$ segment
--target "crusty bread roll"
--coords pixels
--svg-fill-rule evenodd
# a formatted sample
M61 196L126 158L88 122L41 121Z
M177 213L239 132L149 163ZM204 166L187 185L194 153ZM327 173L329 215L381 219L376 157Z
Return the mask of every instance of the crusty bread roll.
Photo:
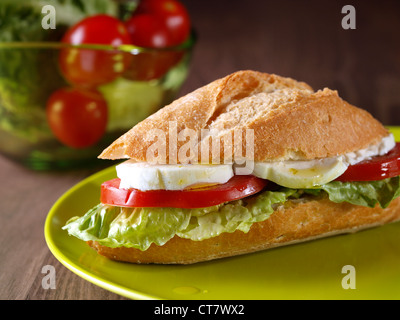
M289 201L279 207L267 220L253 224L249 232L245 233L238 230L232 233L224 233L216 237L201 241L196 241L180 238L176 236L162 246L152 244L148 250L142 251L132 248L121 247L117 248L110 248L91 241L87 243L102 255L114 260L136 263L177 264L189 264L254 252L270 248L293 244L339 234L350 233L396 221L400 219L400 197L394 200L388 208L383 209L378 206L374 208L369 208L346 203L334 203L327 198L321 199L308 199Z
M216 129L221 142L220 163L224 160L223 140L225 135L231 134L235 130L254 129L254 161L315 159L339 155L368 147L388 135L387 130L366 111L355 107L342 100L335 91L327 89L315 92L307 84L283 77L252 71L239 71L209 84L173 102L138 124L103 151L99 158L110 159L130 158L140 162L146 162L146 151L155 141L147 139L147 133L154 129L162 130L167 135L171 121L177 124L178 133L185 128L194 129L199 135L199 144L208 142L201 141L200 129ZM211 163L211 155L206 162L199 152L197 162ZM169 147L167 138L166 155L167 164L169 162ZM178 141L178 149L187 141ZM242 147L245 151L246 140L244 137ZM211 150L211 140L209 139L209 150Z
M146 150L154 142L147 139L147 132L153 129L158 129L168 134L170 121L176 121L178 132L186 127L194 130L200 135L200 129L217 129L222 148L224 136L238 130L254 129L254 161L301 160L331 157L366 148L377 143L390 133L367 112L351 105L340 98L336 92L328 89L314 92L309 85L288 78L252 71L239 71L209 84L171 103L137 125L110 145L99 157L105 159L130 158L140 162L146 162ZM390 222L400 220L400 198L395 199L385 210L378 206L371 208L345 203L335 203L324 197L305 196L299 199L287 201L284 205L279 206L271 216L265 221L254 223L248 233L237 231L201 241L196 241L175 237L162 246L152 244L147 251L124 247L109 248L92 241L88 242L98 253L111 259L137 263L186 264L237 255L338 234L352 232ZM224 158L223 147L220 154L221 164ZM242 139L243 150L247 140ZM178 142L178 148L186 142ZM212 163L210 157L204 163ZM204 158L198 158L198 162L204 162ZM200 143L211 143L200 139ZM167 141L167 159L169 150Z

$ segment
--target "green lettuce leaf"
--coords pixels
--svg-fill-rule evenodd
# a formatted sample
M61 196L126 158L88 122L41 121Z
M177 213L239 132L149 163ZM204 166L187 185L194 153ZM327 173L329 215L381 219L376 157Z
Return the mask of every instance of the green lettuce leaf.
M247 233L253 223L265 220L273 213L275 205L286 202L289 197L296 196L297 191L292 189L284 189L278 192L266 191L255 197L251 197L244 200L239 200L211 207L195 209L165 208L126 208L109 206L100 204L90 210L83 216L71 218L63 228L71 235L85 241L91 240L97 241L104 246L113 247L125 246L145 250L153 243L161 246L176 235L180 237L198 241L217 236L222 233L240 230Z
M390 203L394 199L400 195L400 178L398 175L397 177L385 179L377 181L359 182L346 182L334 181L320 187L320 189L309 189L304 192L315 195L324 190L328 195L330 200L337 203L344 202L348 202L357 205L369 207L374 207L378 203L382 208L386 208Z
M153 243L161 246L176 235L183 238L199 241L217 236L223 233L231 233L237 230L247 233L253 223L263 221L269 218L279 204L283 204L290 199L294 199L307 195L320 197L327 194L330 200L334 202L347 202L357 205L372 207L378 204L383 208L387 207L391 201L400 195L400 177L368 182L342 182L334 181L315 189L295 190L297 189L282 188L276 191L265 191L251 197L211 207L195 209L167 208L126 208L110 206L100 204L90 210L83 216L71 218L63 228L71 235L85 241L92 240L109 247L125 246L145 250Z

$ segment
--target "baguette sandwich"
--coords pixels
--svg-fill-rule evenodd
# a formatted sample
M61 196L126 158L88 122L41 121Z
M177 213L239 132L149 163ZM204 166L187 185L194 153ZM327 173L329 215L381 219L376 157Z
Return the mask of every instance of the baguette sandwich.
M136 263L187 264L233 256L343 233L350 233L400 220L400 148L389 131L366 111L353 106L341 99L337 92L326 88L315 92L309 85L292 79L253 71L239 71L198 89L166 106L135 126L105 149L99 157L103 159L127 159L116 167L117 178L103 183L101 187L101 203L82 216L71 218L63 228L70 234L86 242L100 254L114 260Z

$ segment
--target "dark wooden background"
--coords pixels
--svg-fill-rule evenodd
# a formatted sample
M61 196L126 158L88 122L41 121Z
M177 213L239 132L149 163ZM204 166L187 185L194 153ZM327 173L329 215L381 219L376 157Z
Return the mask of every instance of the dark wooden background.
M326 87L337 89L342 97L351 103L367 110L386 125L400 125L400 1L331 1L282 0L278 1L232 0L185 0L198 34L198 42L194 53L189 77L182 89L181 96L213 80L240 69L250 69L287 76L307 82L315 89ZM96 170L88 170L59 173L37 173L24 168L0 156L0 299L124 299L82 279L65 268L52 255L44 242L43 227L46 216L53 203L72 186ZM341 28L342 6L352 4L356 10L356 30L345 30ZM44 290L41 285L43 276L41 270L44 265L53 265L56 269L56 290Z
M341 97L353 104L366 109L385 124L400 124L400 1L340 1L336 0L304 1L289 0L273 1L240 0L222 1L203 0L201 1L186 1L199 34L199 42L194 56L191 77L183 89L185 93L216 78L241 69L252 69L294 78L309 83L315 90L325 87L338 90ZM341 25L342 18L346 15L341 13L342 7L347 4L352 4L356 10L356 30L344 30Z

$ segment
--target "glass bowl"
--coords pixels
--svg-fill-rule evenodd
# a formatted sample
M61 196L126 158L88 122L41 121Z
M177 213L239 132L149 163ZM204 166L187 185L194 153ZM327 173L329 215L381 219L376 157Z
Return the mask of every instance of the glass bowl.
M196 36L194 34L182 45L166 49L150 49L127 45L116 48L100 45L87 45L73 46L60 43L40 42L18 42L0 43L0 153L30 168L37 170L68 169L104 165L104 160L98 160L97 156L112 142L140 121L175 99L188 74L190 60ZM64 99L60 91L95 95L104 102L105 108L101 116L102 122L95 119L99 114L86 115L82 108L97 110L94 104L87 100ZM94 135L88 140L90 134Z

